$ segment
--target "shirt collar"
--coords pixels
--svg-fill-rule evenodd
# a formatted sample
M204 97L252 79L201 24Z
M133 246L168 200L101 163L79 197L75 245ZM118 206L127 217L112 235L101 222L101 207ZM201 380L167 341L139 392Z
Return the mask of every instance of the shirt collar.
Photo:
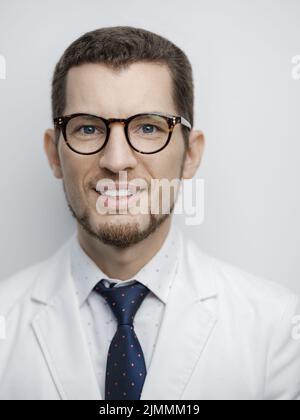
M109 283L116 283L115 287L120 287L130 284L134 281L138 281L144 285L164 303L166 304L171 286L173 281L179 255L179 246L178 248L179 235L178 228L172 223L167 236L161 248L143 268L131 278L127 280L123 280L111 278L106 275L85 252L80 245L77 234L73 236L71 243L71 270L77 291L78 298L80 307L84 303L98 282L102 279L107 279L106 286Z

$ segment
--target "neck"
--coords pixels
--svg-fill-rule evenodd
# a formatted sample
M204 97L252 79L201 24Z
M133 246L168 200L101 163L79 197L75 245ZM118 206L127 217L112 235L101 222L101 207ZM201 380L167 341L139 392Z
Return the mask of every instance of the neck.
M150 261L159 250L161 248L167 237L171 226L172 218L168 217L156 230L145 239L136 244L124 249L121 249L105 244L93 237L79 225L77 226L79 243L85 252L106 275L111 278L123 280L128 280L134 276Z

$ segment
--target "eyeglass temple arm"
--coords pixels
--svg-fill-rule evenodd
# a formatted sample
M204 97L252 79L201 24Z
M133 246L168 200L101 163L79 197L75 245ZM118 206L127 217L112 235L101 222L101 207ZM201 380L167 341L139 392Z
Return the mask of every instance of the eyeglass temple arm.
M181 123L190 129L192 129L192 128L191 124L183 117L179 117L181 118Z

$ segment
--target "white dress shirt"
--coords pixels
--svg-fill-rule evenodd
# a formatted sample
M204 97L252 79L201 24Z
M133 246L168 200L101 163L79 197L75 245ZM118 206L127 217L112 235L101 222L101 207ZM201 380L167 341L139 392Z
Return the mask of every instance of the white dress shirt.
M85 331L94 369L102 395L105 395L105 380L107 356L110 343L117 329L117 322L113 313L103 298L92 289L102 279L107 279L103 282L108 288L110 283L116 283L114 287L125 286L137 280L150 290L137 312L134 319L134 328L144 353L147 372L150 365L154 347L155 347L159 330L168 300L169 292L172 286L178 264L178 231L173 222L168 235L159 251L154 256L138 273L128 280L121 280L108 277L83 250L76 234L71 245L71 271L75 284L83 329Z

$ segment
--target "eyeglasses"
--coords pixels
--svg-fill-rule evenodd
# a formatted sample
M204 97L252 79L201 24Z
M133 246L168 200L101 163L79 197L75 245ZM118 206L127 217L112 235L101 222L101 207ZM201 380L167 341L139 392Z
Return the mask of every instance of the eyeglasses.
M115 118L107 119L94 115L82 113L78 113L54 118L54 126L60 130L68 147L73 151L79 154L85 155L89 155L97 153L104 148L109 139L110 131L110 124L114 122L123 123L125 134L128 144L136 151L143 154L151 154L160 152L169 144L174 128L177 124L181 124L191 130L191 125L184 117L158 113L142 113L134 115L126 119L119 119Z

